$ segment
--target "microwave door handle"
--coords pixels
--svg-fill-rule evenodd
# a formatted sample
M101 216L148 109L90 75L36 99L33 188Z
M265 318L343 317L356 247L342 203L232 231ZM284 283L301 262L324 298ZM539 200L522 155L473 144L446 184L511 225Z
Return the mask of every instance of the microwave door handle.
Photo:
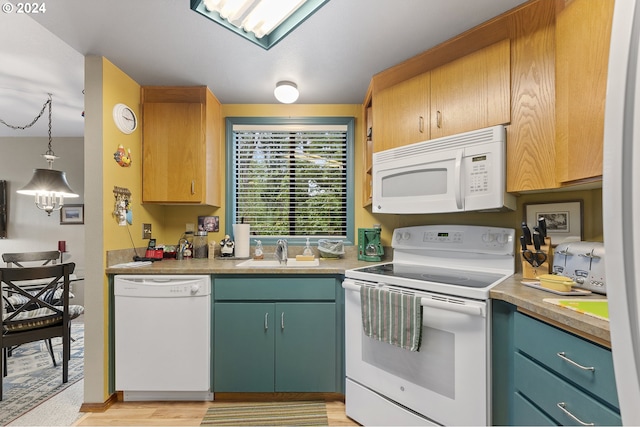
M463 204L461 188L461 180L462 176L461 172L463 151L459 149L456 153L454 171L454 189L455 195L456 205L459 210L463 209Z

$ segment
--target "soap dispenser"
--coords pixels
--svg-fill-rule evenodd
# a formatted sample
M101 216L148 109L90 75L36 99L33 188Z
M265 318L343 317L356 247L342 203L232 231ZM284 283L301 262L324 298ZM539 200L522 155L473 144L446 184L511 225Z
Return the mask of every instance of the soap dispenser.
M260 240L256 240L256 245L254 251L254 259L262 259L264 258L264 254L262 244Z
M303 251L303 256L312 256L314 255L312 250L310 246L310 242L308 236L306 239L306 245Z

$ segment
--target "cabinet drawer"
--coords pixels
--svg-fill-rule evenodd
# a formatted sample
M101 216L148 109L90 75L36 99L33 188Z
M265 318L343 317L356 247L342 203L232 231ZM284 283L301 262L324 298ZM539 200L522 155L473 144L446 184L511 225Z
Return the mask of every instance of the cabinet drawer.
M553 426L557 425L554 420L553 420L535 406L520 393L516 392L513 399L514 405L514 418L511 425L520 426L541 426L545 425L549 426Z
M515 336L514 341L516 349L528 355L567 379L601 398L615 407L619 407L616 389L612 357L610 351L600 346L525 315L515 312ZM560 357L557 353L563 353L568 358L585 367L593 367L595 370L586 370L574 365Z
M216 301L225 300L242 300L246 301L257 300L276 300L280 301L297 300L312 300L335 301L336 295L336 280L332 278L306 278L302 277L294 278L271 277L257 278L241 278L214 278L214 297Z
M544 412L557 421L562 425L576 425L580 423L573 419L557 405L563 404L566 410L585 423L593 423L597 425L621 425L621 418L618 414L601 403L528 358L521 354L515 352L514 369L514 377L515 389L520 392L529 399Z

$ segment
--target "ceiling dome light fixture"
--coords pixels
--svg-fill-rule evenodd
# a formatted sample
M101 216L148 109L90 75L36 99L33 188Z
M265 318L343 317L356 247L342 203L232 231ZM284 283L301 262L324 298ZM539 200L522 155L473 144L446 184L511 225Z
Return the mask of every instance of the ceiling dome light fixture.
M70 187L67 181L65 172L52 169L53 161L58 158L52 150L52 136L51 132L52 126L52 99L50 93L49 98L43 106L38 116L29 124L25 126L16 126L10 125L0 119L0 122L14 129L18 129L23 130L32 126L43 114L46 107L48 106L48 149L43 155L49 166L49 169L34 169L34 173L32 178L29 183L17 191L17 193L26 195L35 196L35 203L37 208L45 211L50 216L52 211L61 209L64 203L64 197L71 198L80 197Z
M289 104L295 102L298 98L299 92L295 83L288 81L281 81L276 84L274 91L275 98L282 103Z

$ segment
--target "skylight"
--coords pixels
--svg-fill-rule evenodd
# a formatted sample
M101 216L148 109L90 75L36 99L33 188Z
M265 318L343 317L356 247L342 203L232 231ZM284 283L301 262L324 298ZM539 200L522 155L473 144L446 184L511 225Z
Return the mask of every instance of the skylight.
M273 46L292 31L305 20L321 7L330 0L191 0L191 9L267 50Z

